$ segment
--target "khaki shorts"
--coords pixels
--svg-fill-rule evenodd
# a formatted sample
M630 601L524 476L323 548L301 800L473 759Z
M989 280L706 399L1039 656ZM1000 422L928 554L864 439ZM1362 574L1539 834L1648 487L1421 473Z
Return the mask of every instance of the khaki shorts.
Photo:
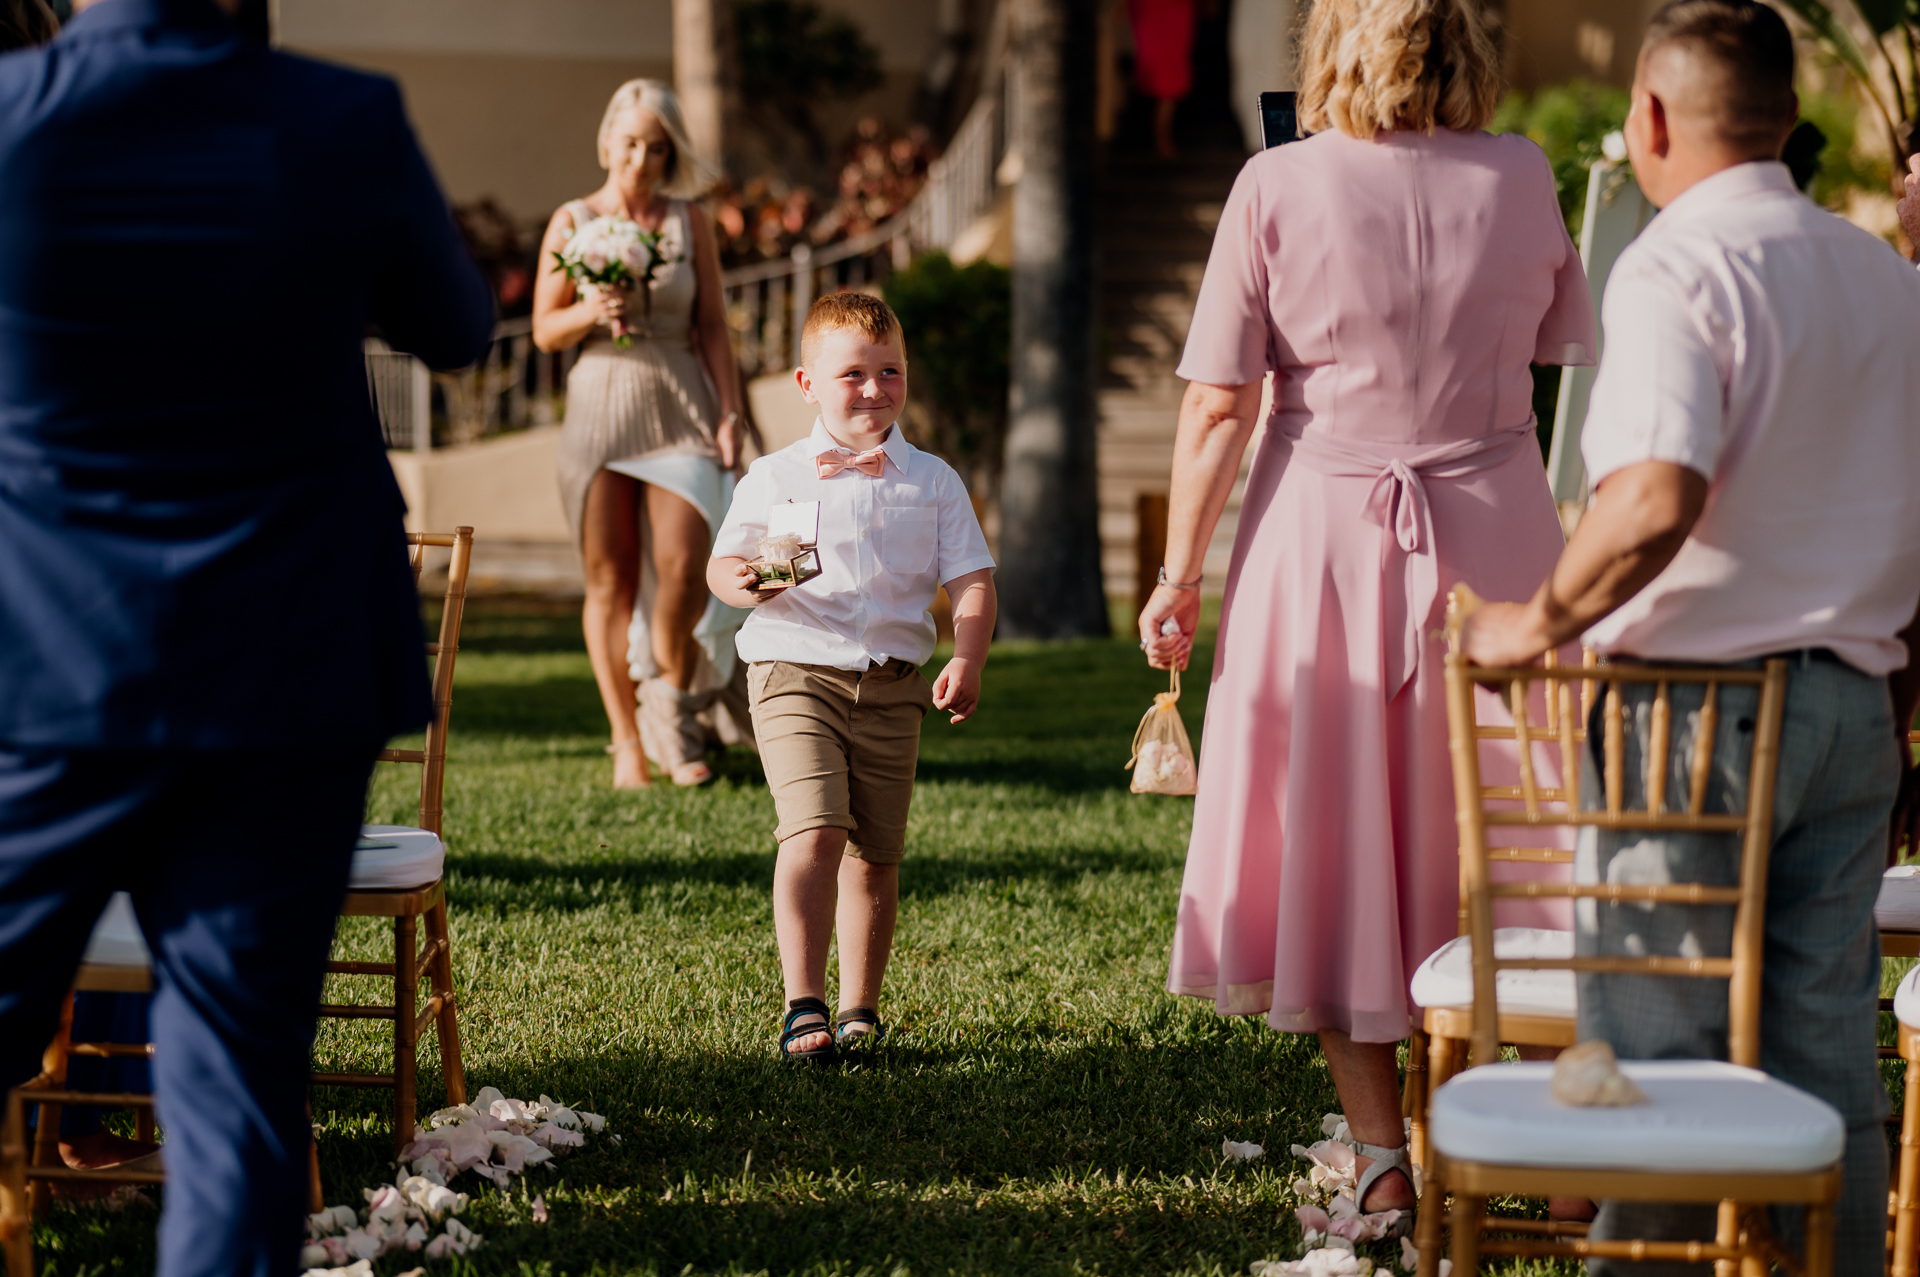
M915 776L920 729L931 702L931 688L915 666L894 659L863 672L783 662L758 662L750 665L748 681L752 715L759 751L779 817L776 838L782 841L813 828L840 828L850 832L846 854L877 864L896 864L904 858L906 825Z

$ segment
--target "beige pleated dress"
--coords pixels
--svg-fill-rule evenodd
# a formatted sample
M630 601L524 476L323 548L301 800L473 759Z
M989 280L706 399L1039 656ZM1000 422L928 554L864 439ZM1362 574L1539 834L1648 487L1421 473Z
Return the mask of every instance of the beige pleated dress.
M594 329L568 377L566 409L556 464L560 493L578 548L581 544L586 495L601 469L613 470L682 497L704 514L711 543L730 505L734 476L720 466L714 437L719 418L716 388L694 350L693 312L698 287L687 201L672 200L662 225L661 256L650 290L635 288L629 295L625 323L633 344L622 349L607 326ZM708 741L752 743L740 663L735 658L732 638L747 614L712 598L694 633L703 653L700 668L687 694L659 680L652 654L649 617L656 588L650 551L643 545L634 617L629 632L629 668L640 689L640 732L648 757L666 770L697 757ZM597 216L582 200L564 206L576 228ZM642 509L639 528L644 541L647 520Z

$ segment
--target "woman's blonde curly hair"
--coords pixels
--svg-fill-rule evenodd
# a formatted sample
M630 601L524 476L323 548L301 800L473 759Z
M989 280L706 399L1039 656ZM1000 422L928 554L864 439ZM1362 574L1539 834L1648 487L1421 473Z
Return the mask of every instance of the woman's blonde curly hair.
M1316 0L1306 27L1298 108L1302 126L1313 133L1333 127L1355 138L1370 139L1380 130L1445 128L1462 132L1480 129L1493 117L1500 91L1499 55L1474 0Z

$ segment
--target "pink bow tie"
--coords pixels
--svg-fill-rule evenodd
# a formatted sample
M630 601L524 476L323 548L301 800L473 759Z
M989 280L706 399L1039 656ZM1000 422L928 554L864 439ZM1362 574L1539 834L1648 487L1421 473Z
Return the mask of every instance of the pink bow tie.
M831 478L847 469L853 469L872 477L881 477L884 471L886 456L883 448L877 448L856 454L839 451L822 452L815 457L818 477L822 479Z

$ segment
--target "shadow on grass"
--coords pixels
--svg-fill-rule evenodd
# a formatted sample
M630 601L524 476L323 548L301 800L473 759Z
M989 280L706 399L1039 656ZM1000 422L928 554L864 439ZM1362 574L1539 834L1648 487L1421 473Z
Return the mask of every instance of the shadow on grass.
M635 856L628 852L566 859L545 855L509 855L494 853L457 853L449 859L448 899L455 910L500 908L510 901L512 911L601 909L623 899L636 903L663 887L694 884L771 891L775 852L770 837L764 850L682 856ZM1142 849L1087 846L1036 852L1022 848L971 849L962 854L910 856L901 874L901 899L932 899L982 888L1005 888L1020 884L1066 887L1091 876L1160 873L1176 862L1165 853Z
M1283 1158L1245 1168L1221 1162L1221 1138L1251 1138L1279 1148L1317 1124L1332 1095L1312 1042L1201 1014L1162 998L1132 1025L1057 1036L1011 1030L988 1038L946 1024L898 1026L893 1041L834 1071L775 1060L769 1022L765 1050L721 1053L630 1047L548 1061L485 1078L509 1094L553 1093L607 1115L620 1146L601 1139L550 1169L531 1172L510 1199L485 1192L468 1218L489 1240L475 1258L480 1272L513 1272L520 1259L538 1263L549 1235L524 1225L524 1199L539 1190L567 1235L568 1269L806 1272L818 1264L938 1272L1164 1272L1219 1263L1231 1271L1298 1241L1285 1190L1292 1169ZM314 1092L329 1201L392 1176L387 1133L375 1098L320 1087ZM439 1095L438 1079L422 1078L424 1094Z

